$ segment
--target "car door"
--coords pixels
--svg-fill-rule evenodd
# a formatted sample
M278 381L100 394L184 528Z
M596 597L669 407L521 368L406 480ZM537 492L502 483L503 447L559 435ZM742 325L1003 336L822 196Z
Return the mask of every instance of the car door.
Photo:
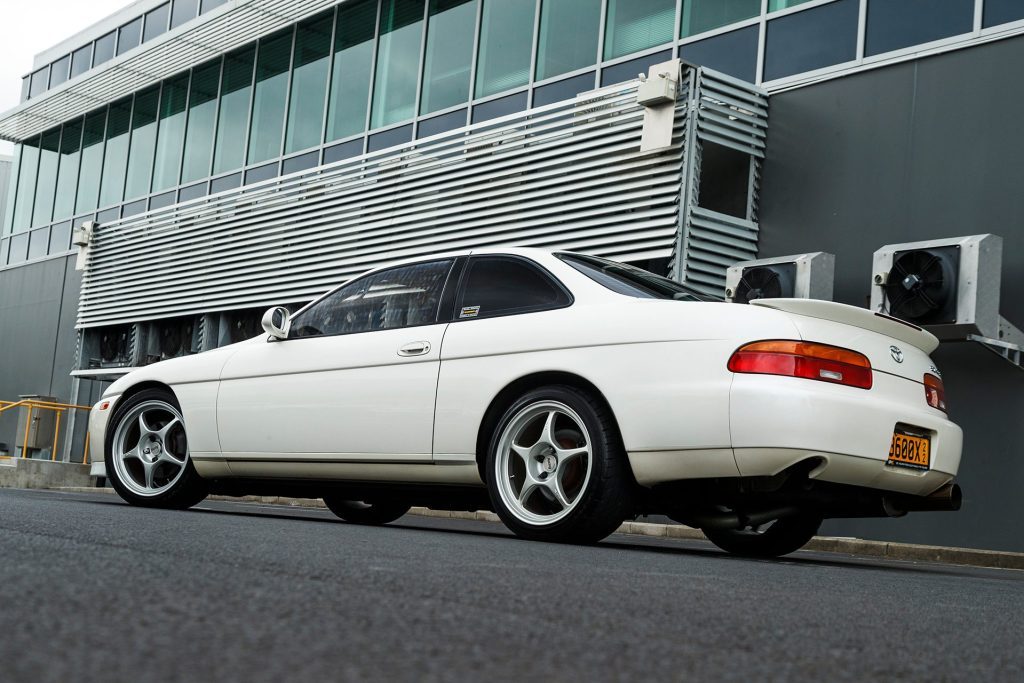
M218 429L223 454L230 459L272 459L339 462L429 462L440 349L447 322L438 320L441 299L455 259L442 259L378 271L347 284L298 313L291 321L287 339L250 344L233 355L223 370L217 405Z

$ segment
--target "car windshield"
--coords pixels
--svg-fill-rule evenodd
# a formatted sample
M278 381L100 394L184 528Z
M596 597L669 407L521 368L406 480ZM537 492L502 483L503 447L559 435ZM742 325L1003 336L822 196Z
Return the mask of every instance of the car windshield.
M717 300L704 295L680 283L633 266L597 257L578 254L558 253L557 257L600 284L617 293L640 298L668 299L697 302Z

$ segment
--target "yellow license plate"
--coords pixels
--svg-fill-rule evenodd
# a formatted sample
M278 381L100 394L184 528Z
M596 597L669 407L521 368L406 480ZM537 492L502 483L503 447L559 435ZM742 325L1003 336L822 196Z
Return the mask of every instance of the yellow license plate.
M930 469L930 438L918 436L897 431L893 435L887 464L918 469Z

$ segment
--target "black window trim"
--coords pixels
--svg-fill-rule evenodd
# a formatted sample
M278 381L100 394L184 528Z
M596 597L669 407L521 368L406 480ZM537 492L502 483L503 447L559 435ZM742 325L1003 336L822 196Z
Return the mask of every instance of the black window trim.
M449 290L454 291L457 282L461 282L461 269L458 277L452 278L460 266L464 266L466 257L449 257L430 258L419 261L396 264L392 266L373 270L346 281L305 305L289 317L289 335L283 339L277 339L269 335L267 339L268 343L346 336L415 328L447 323L451 320L445 320L443 314L444 306L449 297L454 298L454 293L449 294ZM379 330L365 330L353 332L343 332L295 337L290 336L290 327L295 318L344 288L357 283L362 280L391 270L444 262L451 261L451 265L446 275L434 321Z
M498 318L533 313L564 309L572 306L575 302L575 297L559 278L542 265L533 259L516 254L504 253L473 254L469 257L460 274L455 302L450 312L451 318L450 322L457 323ZM463 306L465 293L466 277L469 272L472 261L487 258L496 258L519 261L537 272L551 283L566 296L566 303L555 305L547 305L527 307L494 314L468 318L460 318L457 313Z

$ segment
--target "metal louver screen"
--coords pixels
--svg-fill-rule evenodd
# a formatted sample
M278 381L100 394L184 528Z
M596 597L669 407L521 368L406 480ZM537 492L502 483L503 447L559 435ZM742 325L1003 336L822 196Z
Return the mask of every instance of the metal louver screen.
M368 269L400 259L444 251L503 245L571 249L622 260L668 257L672 252L680 222L679 205L687 97L676 108L675 144L652 154L638 151L645 110L636 103L636 83L607 88L564 102L324 167L99 226L92 243L83 280L78 321L81 328L307 300Z

